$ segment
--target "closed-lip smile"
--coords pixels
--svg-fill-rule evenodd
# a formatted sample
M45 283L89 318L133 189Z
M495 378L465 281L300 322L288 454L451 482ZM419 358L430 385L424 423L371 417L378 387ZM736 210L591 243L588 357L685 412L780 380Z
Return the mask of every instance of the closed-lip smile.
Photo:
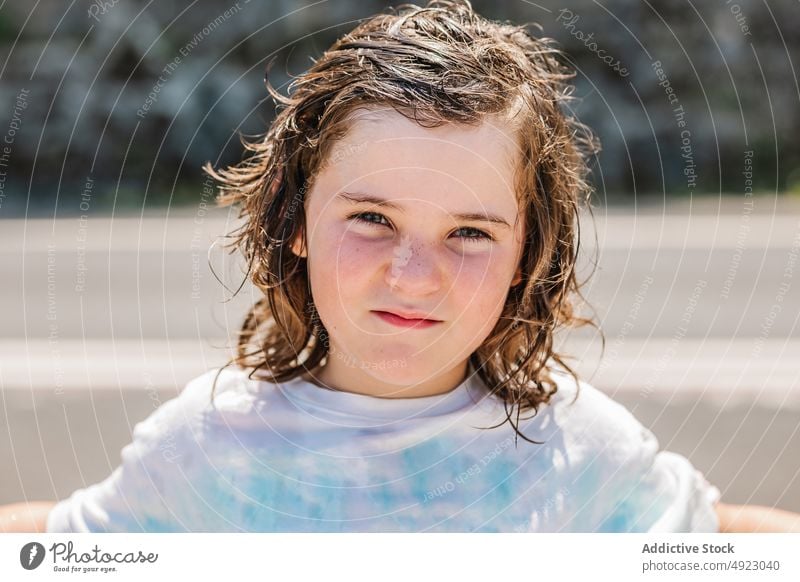
M401 310L388 309L386 310L375 310L378 312L387 313L401 317L408 320L424 320L436 322L441 321L431 317L421 312L409 312Z
M415 327L419 328L428 327L440 323L442 321L430 318L423 313L417 312L412 312L381 310L373 310L373 312L383 320L398 327Z

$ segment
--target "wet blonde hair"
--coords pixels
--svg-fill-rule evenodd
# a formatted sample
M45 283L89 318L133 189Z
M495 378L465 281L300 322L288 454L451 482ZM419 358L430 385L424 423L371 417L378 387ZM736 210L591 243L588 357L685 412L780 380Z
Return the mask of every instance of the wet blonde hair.
M565 105L571 98L573 72L560 63L551 39L533 37L525 27L490 21L476 14L468 2L434 1L424 7L406 5L367 20L335 42L309 70L292 81L287 96L280 95L267 81L268 92L279 102L278 114L263 138L243 142L250 155L234 166L215 171L208 163L203 169L219 182L219 205L238 204L242 226L229 235L230 243L246 256L249 278L265 294L249 311L239 333L236 355L228 362L250 371L250 377L280 383L319 369L329 350L328 336L312 301L306 259L288 251L292 242L305 231L304 203L315 176L328 159L331 144L346 134L349 116L359 107L390 107L426 128L451 123L477 125L488 115L513 112L520 154L515 184L526 225L525 247L521 262L522 281L511 288L499 321L482 345L470 357L470 363L491 392L506 403L506 416L518 435L530 441L518 429L520 412L548 402L557 389L549 368L556 363L577 380L576 374L553 349L553 334L558 326L593 323L574 314L573 296L581 297L574 269L579 241L578 205L589 198L588 159L600 149L591 131L566 112ZM516 425L508 406L516 411Z

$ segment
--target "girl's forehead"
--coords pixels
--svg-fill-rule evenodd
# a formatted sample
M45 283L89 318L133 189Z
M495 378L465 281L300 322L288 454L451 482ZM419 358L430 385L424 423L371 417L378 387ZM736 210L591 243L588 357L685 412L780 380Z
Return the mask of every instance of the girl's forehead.
M385 196L408 195L441 197L451 195L473 195L479 201L511 204L515 206L514 186L516 162L519 156L515 132L508 123L495 118L488 118L479 125L469 125L450 123L433 128L423 127L395 111L369 111L354 115L344 136L333 144L319 177L329 191L333 189L378 190Z
M360 144L375 146L383 144L393 146L400 151L405 144L409 152L428 144L432 147L447 147L450 154L476 158L485 158L490 161L504 161L506 157L512 156L518 148L515 131L509 122L497 116L487 115L481 123L472 125L450 122L444 123L435 127L426 127L391 109L357 110L348 118L346 134L338 142L351 148Z

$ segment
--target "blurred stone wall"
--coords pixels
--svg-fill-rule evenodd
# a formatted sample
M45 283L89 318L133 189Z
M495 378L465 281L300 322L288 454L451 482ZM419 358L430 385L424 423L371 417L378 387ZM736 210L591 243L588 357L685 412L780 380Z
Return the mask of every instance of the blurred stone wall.
M284 89L290 74L299 74L336 38L362 19L392 4L375 0L190 2L102 0L67 3L46 0L36 3L5 3L0 10L0 132L5 136L0 158L0 217L26 213L83 213L82 204L92 210L196 202L202 194L201 164L208 159L217 164L235 162L242 153L238 132L250 135L262 132L274 113L262 82L268 60L275 58L271 81ZM520 0L472 2L484 16L518 23L539 22L542 35L557 39L577 72L575 114L595 130L604 147L593 168L599 200L632 201L642 198L743 191L748 167L754 190L797 190L800 179L800 90L794 65L800 60L800 10L794 0L761 1L751 0L695 2L679 0L529 2Z

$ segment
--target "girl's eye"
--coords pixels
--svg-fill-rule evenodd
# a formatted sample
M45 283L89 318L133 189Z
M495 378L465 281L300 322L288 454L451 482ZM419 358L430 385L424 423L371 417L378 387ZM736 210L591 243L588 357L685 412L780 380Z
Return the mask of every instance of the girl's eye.
M493 238L488 234L478 229L471 227L465 227L458 230L463 231L467 231L473 233L473 236L460 237L466 240L473 242L480 242L484 240L493 240Z
M381 214L373 212L364 212L351 215L347 218L363 224L373 226L390 226L387 219ZM459 236L464 240L474 243L486 240L494 240L491 235L473 227L464 227L455 232L464 231L471 234L468 236ZM385 224L381 222L385 220Z
M349 216L348 219L353 219L357 222L373 226L380 226L380 219L387 220L382 215L377 213L371 212L363 212ZM364 217L378 217L378 222L372 220L366 219Z

